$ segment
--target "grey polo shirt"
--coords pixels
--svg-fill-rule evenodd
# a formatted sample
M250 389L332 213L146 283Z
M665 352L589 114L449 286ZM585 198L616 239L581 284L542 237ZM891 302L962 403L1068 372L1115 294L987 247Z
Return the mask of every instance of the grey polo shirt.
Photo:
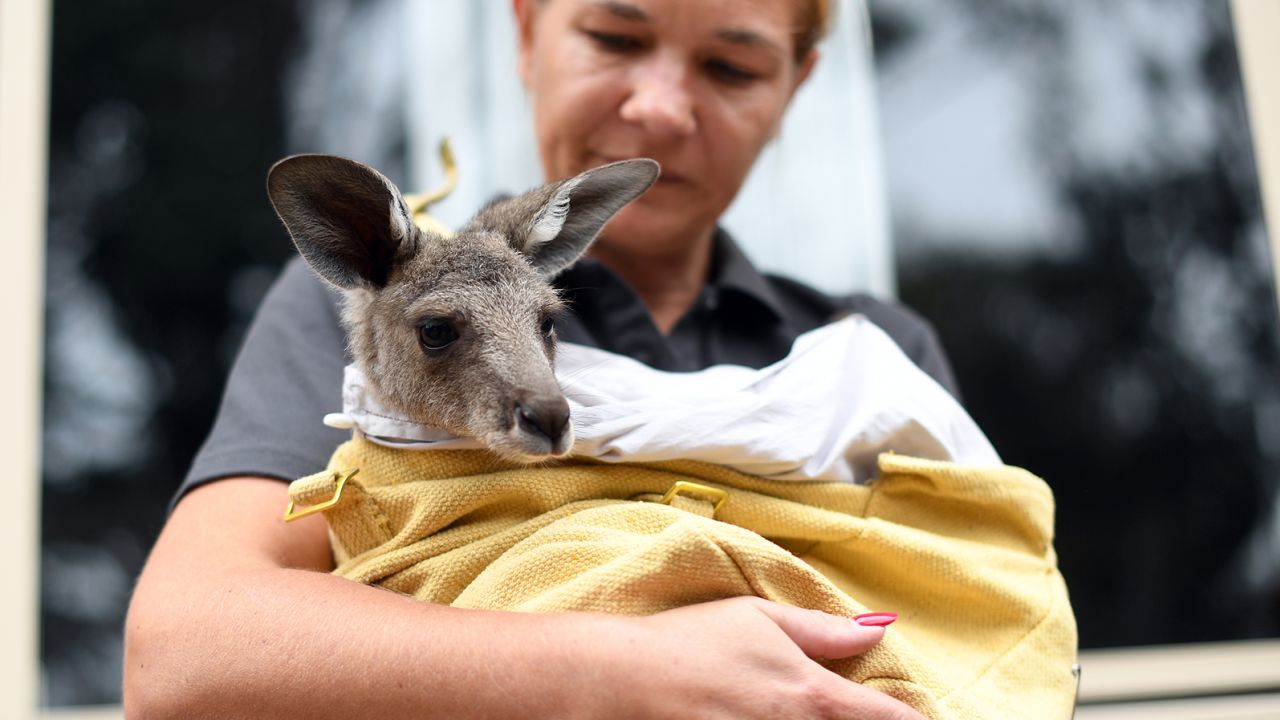
M688 372L724 362L760 368L784 357L798 335L849 313L863 314L892 337L907 355L952 394L958 394L953 376L932 328L910 310L863 295L832 297L794 281L758 272L726 234L718 231L708 282L695 304L666 337L656 328L640 298L616 275L597 260L585 259L555 279L571 311L556 327L561 341L583 344L630 356L657 369ZM342 368L348 361L338 317L338 293L315 277L299 258L292 259L262 303L231 372L214 425L178 491L177 497L205 482L231 476L265 476L289 481L322 470L334 448L351 433L326 427L320 421L326 413L341 411Z

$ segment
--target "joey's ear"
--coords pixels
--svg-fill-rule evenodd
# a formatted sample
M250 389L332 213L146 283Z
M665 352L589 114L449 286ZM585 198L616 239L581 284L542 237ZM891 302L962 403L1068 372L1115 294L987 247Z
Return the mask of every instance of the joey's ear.
M584 172L555 186L551 196L528 223L522 246L517 248L528 256L533 265L546 277L553 277L574 263L587 249L610 218L629 202L647 190L659 177L660 165L651 159L639 158L616 162Z
M622 161L589 170L572 178L543 186L522 195L495 203L478 214L464 230L488 230L505 235L513 248L524 254L543 276L550 279L574 263L586 250L608 220L627 203L648 189L659 175L659 164L652 160L640 158Z
M277 162L268 173L268 194L277 213L285 225L299 252L318 275L343 289L384 287L398 255L410 254L416 250L417 231L400 193L387 178L366 165L339 157L323 155L297 155Z

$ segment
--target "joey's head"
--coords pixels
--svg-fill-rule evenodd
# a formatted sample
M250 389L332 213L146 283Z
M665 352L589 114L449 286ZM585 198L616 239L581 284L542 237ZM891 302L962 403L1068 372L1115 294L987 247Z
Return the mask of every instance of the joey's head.
M491 205L449 239L417 228L399 192L389 180L365 165L333 156L303 155L280 160L268 174L268 193L301 255L318 275L344 292L343 318L352 354L380 402L405 418L478 440L507 459L530 461L567 454L573 442L568 405L554 378L555 319L562 304L549 280L579 259L611 216L650 186L658 175L658 164L644 158L613 163Z

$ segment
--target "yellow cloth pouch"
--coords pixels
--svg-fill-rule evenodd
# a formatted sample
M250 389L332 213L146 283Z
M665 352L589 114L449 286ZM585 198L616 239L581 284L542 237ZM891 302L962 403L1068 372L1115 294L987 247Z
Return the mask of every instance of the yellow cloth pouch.
M326 512L339 575L437 603L461 607L538 612L592 611L641 615L710 600L749 594L847 617L880 609L900 613L881 644L861 657L824 663L833 671L907 702L933 719L1069 719L1075 699L1076 626L1052 545L1053 497L1044 481L1018 468L961 466L888 454L879 457L879 477L871 485L769 480L702 463L610 464L576 458L527 468L506 463L483 451L393 450L357 437L337 449L326 472L300 479L289 487L296 514L333 499L342 478L342 495Z

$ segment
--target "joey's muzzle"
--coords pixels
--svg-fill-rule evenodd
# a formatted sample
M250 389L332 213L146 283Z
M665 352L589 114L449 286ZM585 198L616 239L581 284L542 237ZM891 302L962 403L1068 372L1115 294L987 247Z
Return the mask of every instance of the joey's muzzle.
M561 395L524 398L516 401L513 408L514 429L524 436L525 442L531 450L545 448L539 452L529 452L536 455L560 455L567 452L572 442L572 433L570 423L570 410L567 400Z

